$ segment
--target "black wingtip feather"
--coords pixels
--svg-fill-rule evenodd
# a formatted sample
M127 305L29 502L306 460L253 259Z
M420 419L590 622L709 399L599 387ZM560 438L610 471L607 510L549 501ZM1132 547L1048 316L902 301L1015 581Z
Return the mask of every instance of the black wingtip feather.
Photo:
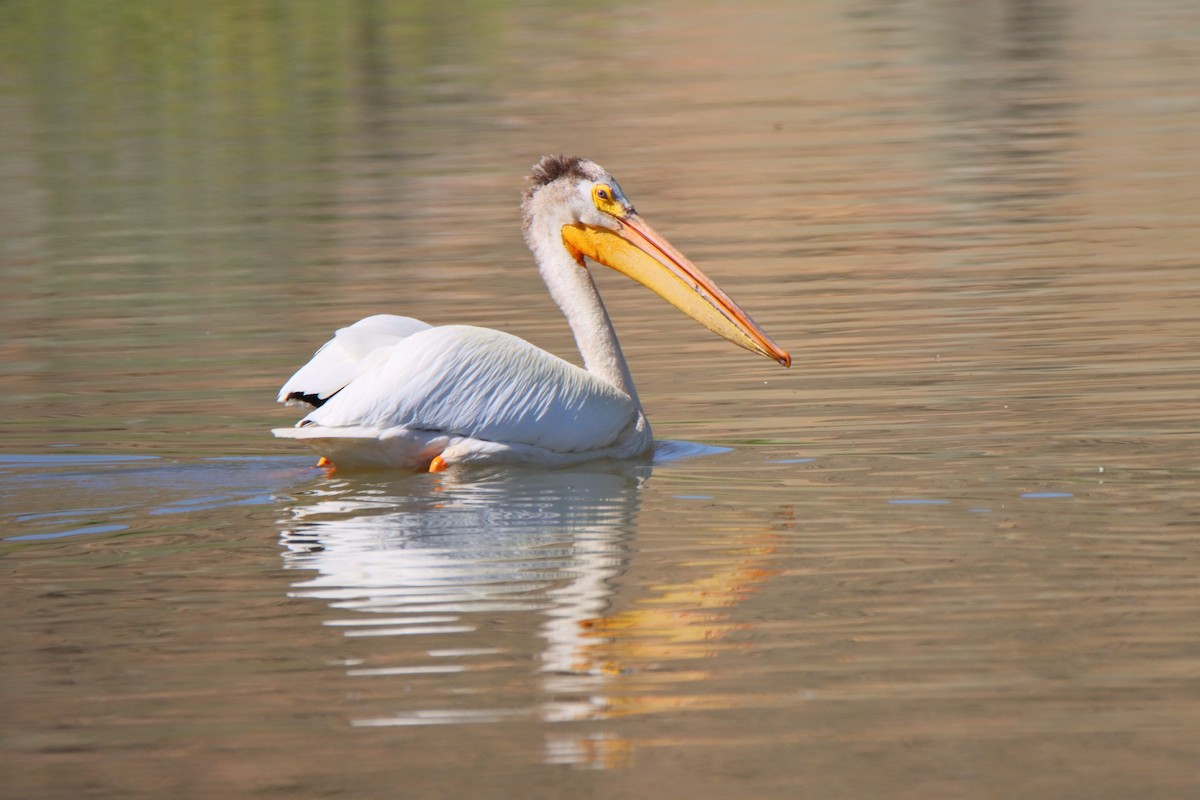
M314 393L306 393L298 391L293 391L287 395L285 402L299 401L310 405L315 408L322 406L330 398L322 398Z

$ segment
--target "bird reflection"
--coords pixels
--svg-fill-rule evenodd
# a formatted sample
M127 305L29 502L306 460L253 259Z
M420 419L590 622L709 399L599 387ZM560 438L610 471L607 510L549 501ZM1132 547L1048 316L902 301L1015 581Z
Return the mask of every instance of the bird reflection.
M443 625L481 612L536 611L547 614L546 636L560 647L571 647L571 624L600 613L610 589L606 583L621 571L625 555L624 539L633 529L640 487L651 467L614 463L592 468L542 472L507 470L489 475L472 474L466 483L449 475L421 481L422 476L391 482L339 482L320 487L291 510L292 520L282 536L288 566L316 570L317 576L295 584L296 595L328 600L337 608L370 613L378 620L356 620L357 635L378 634L369 627L394 628L400 623L411 624L415 612L423 625Z
M349 661L351 675L420 674L471 668L481 655L535 652L542 663L538 674L555 675L575 670L591 627L588 621L603 615L613 592L611 581L626 569L629 538L635 530L640 491L651 470L650 464L611 463L554 471L503 470L490 473L473 472L462 482L451 472L398 479L323 481L295 499L281 535L286 566L317 573L293 584L294 596L319 598L339 610L353 613L326 622L344 629L347 637L402 636L405 647L457 634L453 647L439 648L439 663L430 665L427 652L388 653L384 658L426 662L395 667ZM497 721L512 715L511 709L490 713L453 707L358 721L362 724L426 724L451 721ZM574 702L551 699L526 715L557 719L587 716ZM497 637L488 625L516 614L505 636ZM540 620L530 632L530 613Z
M354 720L357 726L392 726L540 720L547 722L587 722L672 709L728 705L727 700L663 691L664 674L675 684L689 685L708 676L704 670L677 668L690 659L707 658L722 650L724 637L743 626L729 620L727 611L771 574L765 567L774 533L737 531L721 542L721 558L698 570L688 563L672 569L683 576L646 584L629 575L643 489L652 472L651 464L601 463L566 470L474 472L461 482L453 472L397 478L324 480L293 499L281 536L286 567L315 573L293 584L293 596L318 598L340 613L325 624L340 628L349 640L377 637L366 658L345 659L350 676L437 676L433 692L406 693L398 700L407 710L371 707L378 715ZM604 768L622 765L633 745L610 732L553 730L546 733L543 760ZM504 674L505 689L492 684Z

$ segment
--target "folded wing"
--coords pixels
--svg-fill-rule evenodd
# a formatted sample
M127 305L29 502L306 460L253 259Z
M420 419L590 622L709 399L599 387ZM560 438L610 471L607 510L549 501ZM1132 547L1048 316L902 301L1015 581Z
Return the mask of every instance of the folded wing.
M334 338L321 347L309 362L292 376L280 390L278 401L292 405L304 403L318 408L358 377L371 369L390 353L392 347L413 334L431 328L428 324L414 318L382 314L366 318L336 332Z
M324 429L351 428L381 432L400 428L427 431L494 442L529 445L562 453L585 452L610 447L638 420L639 410L630 396L581 369L514 336L494 330L465 326L446 326L418 330L383 349L371 350L361 362L366 367L300 422L301 426L317 425Z

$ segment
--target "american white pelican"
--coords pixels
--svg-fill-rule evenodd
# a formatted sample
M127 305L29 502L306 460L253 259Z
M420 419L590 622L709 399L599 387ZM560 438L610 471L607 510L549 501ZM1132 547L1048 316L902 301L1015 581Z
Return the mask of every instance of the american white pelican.
M585 256L637 280L709 329L740 346L790 367L790 356L709 278L642 220L611 175L596 163L576 157L548 156L534 167L522 203L524 235L551 295L566 316L585 364L583 370L508 333L470 326L434 326L406 317L377 315L340 330L281 389L278 401L315 406L294 428L273 429L274 436L301 440L338 467L387 466L441 470L456 464L499 462L553 466L601 458L630 458L645 454L652 446L651 432L614 330L585 261Z

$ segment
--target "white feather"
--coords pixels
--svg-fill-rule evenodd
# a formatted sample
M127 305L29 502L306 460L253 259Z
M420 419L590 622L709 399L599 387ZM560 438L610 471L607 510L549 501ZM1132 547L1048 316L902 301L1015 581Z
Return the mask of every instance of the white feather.
M465 326L428 327L368 356L373 365L301 421L299 428L275 432L288 438L392 440L377 463L426 463L444 447L462 456L458 460L537 460L568 461L627 443L643 450L646 444L639 434L640 409L628 395L593 375L514 336L494 330ZM353 453L348 442L322 443L342 451L339 465L364 462L362 455ZM539 458L538 450L562 455L566 458ZM479 443L477 448L462 447L467 439ZM492 458L470 458L476 450Z
M431 328L428 324L413 318L384 314L365 318L350 326L338 330L333 338L320 348L309 362L292 376L279 391L278 402L297 404L296 400L289 400L294 394L312 396L326 400L349 384L360 375L369 370L396 344L414 333Z

